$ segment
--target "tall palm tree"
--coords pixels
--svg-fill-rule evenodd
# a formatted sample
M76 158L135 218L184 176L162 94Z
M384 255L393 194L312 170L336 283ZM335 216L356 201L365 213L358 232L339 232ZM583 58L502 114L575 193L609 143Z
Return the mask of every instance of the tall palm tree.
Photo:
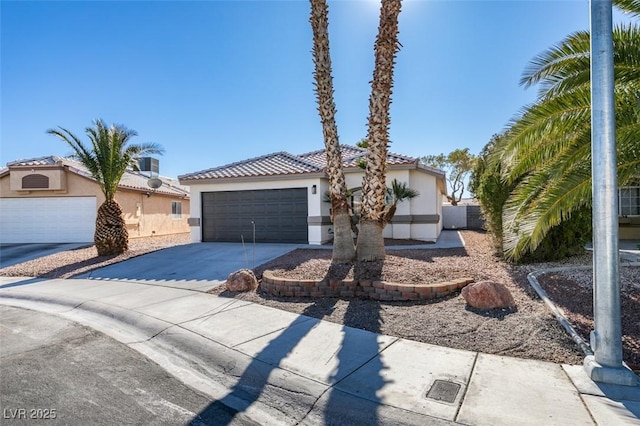
M515 187L504 205L504 249L507 256L516 260L535 249L551 229L592 205L591 150L590 37L588 31L580 31L569 36L560 43L536 57L525 71L522 82L526 87L538 83L541 89L536 103L526 108L512 122L505 137L496 145L493 154L499 159L506 183ZM618 173L619 182L622 187L636 177L640 168L640 64L640 28L637 24L617 25L613 32L614 50L615 96ZM636 16L640 16L640 0L621 0L615 4Z
M335 117L336 108L333 96L334 91L331 70L331 60L329 50L328 21L328 8L326 0L310 0L311 6L311 12L310 21L313 33L313 57L315 68L315 88L318 105L318 110L322 123L328 176L330 185L329 192L332 207L331 212L332 221L334 226L334 236L332 262L341 263L351 262L355 257L355 247L353 239L346 185Z
M368 147L365 175L363 182L363 196L361 209L360 228L357 241L356 253L358 261L371 261L382 260L385 256L384 241L382 232L385 225L386 166L389 140L390 109L393 81L393 73L395 62L395 56L400 46L398 39L398 17L401 10L401 0L382 0L378 33L375 43L375 62L369 106L368 131L367 139Z
M57 136L68 144L74 150L74 157L84 165L98 184L105 197L105 202L98 208L94 241L99 256L115 255L123 253L128 249L128 234L122 214L121 208L114 198L120 181L126 170L131 167L137 169L137 160L142 156L150 154L160 154L164 151L159 145L151 143L143 144L129 144L129 139L138 134L134 131L120 125L114 125L107 127L103 121L99 119L94 121L94 127L86 127L86 133L91 143L90 148L82 143L79 138L65 128L49 129L47 133Z

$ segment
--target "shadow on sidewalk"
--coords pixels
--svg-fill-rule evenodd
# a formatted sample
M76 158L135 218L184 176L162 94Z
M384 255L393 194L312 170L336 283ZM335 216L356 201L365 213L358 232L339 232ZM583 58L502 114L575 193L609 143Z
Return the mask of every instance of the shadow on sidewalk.
M366 334L364 339L361 330L355 330L342 326L342 341L336 354L337 366L327 381L330 387L317 398L306 414L295 420L300 421L313 412L317 404L322 409L323 423L331 423L331 419L339 419L339 423L350 424L366 417L368 424L379 424L377 411L380 401L374 393L386 384L380 373L385 368L378 355L381 351L377 334ZM228 394L221 399L213 402L203 410L191 421L190 425L200 425L203 419L209 419L223 407L233 407L240 398L247 406L244 410L239 410L230 418L222 421L216 420L215 425L227 425L232 423L235 417L257 401L270 385L268 381L271 374L296 347L300 342L320 322L313 319L291 325L272 340L261 352L256 355ZM373 403L365 405L372 408L367 412L350 412L348 399L344 397L345 393L335 389L340 382L358 370L354 367L354 357L363 353L371 354L370 358L359 362L359 366L376 364L372 371L377 372L368 378L370 385L365 399ZM330 303L315 302L305 308L302 314L319 320L331 314L338 299L330 299ZM358 317L357 304L348 303L344 324L349 324ZM381 320L378 309L376 313L379 333ZM347 416L356 414L352 421Z
M376 395L376 391L381 390L386 383L381 374L385 367L380 356L380 345L373 334L371 339L354 339L355 335L351 333L343 333L343 341L337 356L339 361L337 370L332 377L338 379L329 390L329 394L324 411L325 424L330 423L339 415L339 424L380 424L378 412L380 400ZM371 409L364 412L353 406L348 406L352 401L345 399L344 394L335 388L339 383L357 371L344 368L348 363L350 350L357 345L361 352L376 354L365 364L373 373L367 378L368 388L359 396L375 403L366 405ZM357 305L349 302L344 320L345 324L356 322L360 315L357 311ZM379 333L381 320L379 308L375 313Z

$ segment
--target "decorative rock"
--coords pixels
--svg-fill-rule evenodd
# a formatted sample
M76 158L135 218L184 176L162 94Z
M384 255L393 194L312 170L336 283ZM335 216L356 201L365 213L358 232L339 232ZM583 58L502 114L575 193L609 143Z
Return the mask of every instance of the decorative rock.
M470 284L463 288L461 292L462 296L469 306L479 309L515 308L516 304L510 292L505 285L496 282L488 281L482 281Z
M255 275L252 270L246 269L242 269L232 273L227 277L226 286L229 291L246 292L254 290L258 287L258 283L257 279Z

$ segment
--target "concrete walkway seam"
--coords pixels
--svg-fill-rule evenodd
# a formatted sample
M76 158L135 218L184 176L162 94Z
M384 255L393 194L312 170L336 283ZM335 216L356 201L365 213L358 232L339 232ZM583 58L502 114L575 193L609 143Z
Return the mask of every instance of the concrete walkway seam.
M471 370L469 374L469 378L468 383L465 387L455 414L454 416L454 420L457 424L459 418L461 409L464 404L469 389L469 385L476 369L476 365L478 361L479 353L475 353Z

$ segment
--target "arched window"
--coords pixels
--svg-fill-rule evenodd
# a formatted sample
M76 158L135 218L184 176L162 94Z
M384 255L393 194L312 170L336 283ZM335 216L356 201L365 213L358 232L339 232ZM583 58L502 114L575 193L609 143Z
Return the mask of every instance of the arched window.
M30 174L22 178L22 189L45 189L49 188L49 179L47 176L39 174Z

